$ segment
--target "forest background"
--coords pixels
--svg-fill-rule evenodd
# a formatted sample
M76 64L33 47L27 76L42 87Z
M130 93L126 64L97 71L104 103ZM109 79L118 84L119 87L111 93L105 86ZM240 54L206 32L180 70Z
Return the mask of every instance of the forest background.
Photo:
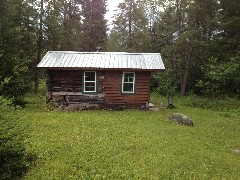
M214 98L231 97L240 99L240 18L240 0L140 0L125 0L119 4L112 19L112 23L106 20L107 0L6 0L0 2L0 96L10 99L13 105L23 105L25 93L32 92L38 93L39 79L44 76L44 72L39 72L36 66L47 51L85 51L89 52L96 51L96 47L101 46L103 51L116 51L148 53L161 53L167 70L162 74L153 74L151 88L163 95L168 95L178 94L182 95L193 94Z

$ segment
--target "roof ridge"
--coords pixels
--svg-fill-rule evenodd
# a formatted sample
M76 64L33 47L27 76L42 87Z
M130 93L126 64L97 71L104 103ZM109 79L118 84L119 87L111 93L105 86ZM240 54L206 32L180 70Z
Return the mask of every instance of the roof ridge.
M159 54L161 53L136 53L120 52L86 52L70 51L48 51L48 53L70 53L75 54L73 53L80 54L120 54L135 55L147 55L149 54L149 55L153 54L151 55L155 54Z

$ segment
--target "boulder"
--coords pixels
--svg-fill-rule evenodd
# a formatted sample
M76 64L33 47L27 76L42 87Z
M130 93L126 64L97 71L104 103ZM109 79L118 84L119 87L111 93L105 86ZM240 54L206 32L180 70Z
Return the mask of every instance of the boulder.
M174 113L171 115L169 115L169 120L176 122L178 124L180 124L190 126L194 126L194 125L191 119L187 116L183 114L178 113Z

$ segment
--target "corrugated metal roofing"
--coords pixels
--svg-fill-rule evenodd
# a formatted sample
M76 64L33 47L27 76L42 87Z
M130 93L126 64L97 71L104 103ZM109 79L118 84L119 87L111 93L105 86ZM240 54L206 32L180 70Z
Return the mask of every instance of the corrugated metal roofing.
M84 52L62 51L49 51L43 58L37 67L42 68L62 68L60 69L69 68L77 68L112 69L132 69L153 70L161 70L165 69L160 53L136 53L114 52Z

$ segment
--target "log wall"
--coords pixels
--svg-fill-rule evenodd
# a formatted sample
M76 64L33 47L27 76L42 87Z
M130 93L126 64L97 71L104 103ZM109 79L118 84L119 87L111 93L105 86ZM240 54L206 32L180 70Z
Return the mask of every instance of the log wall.
M107 71L106 74L105 98L105 103L108 104L117 103L121 104L125 104L126 107L130 108L132 107L139 108L147 102L149 102L150 94L150 85L151 73L149 72L135 72L136 84L135 94L122 94L121 91L122 71Z
M48 70L47 72L46 79L47 91L46 96L47 102L54 100L60 105L61 104L72 103L83 103L102 104L104 101L105 76L105 71L97 72L98 82L98 92L95 94L84 94L83 91L83 72L85 71L73 71L67 70L69 71L57 70Z
M139 108L147 102L149 102L150 94L150 86L151 72L135 72L136 83L135 90L135 94L121 94L121 88L122 75L123 71L112 71L114 70L106 71L97 71L98 83L98 92L95 94L83 94L83 71L73 71L53 70L49 71L48 69L46 79L47 90L46 97L48 103L51 100L55 100L58 104L75 103L84 103L101 104L104 106L120 104L124 105L128 108Z

